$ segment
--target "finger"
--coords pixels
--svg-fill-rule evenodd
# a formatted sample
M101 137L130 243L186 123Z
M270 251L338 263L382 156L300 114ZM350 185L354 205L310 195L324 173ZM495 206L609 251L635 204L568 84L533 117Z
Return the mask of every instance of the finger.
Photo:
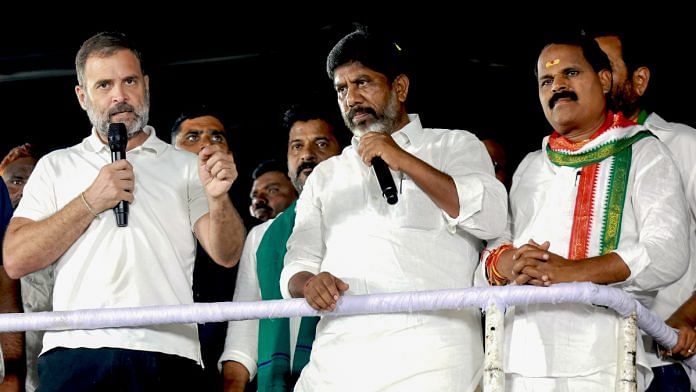
M328 279L329 281L323 279L318 283L322 285L319 289L319 294L320 292L321 297L329 306L334 305L338 298L338 290L335 286L332 279Z
M539 261L529 258L524 258L518 261L514 263L513 262L512 271L514 275L522 273L523 269L527 267L535 267L538 265Z
M116 188L117 187L121 190L128 192L133 192L135 183L134 181L127 179L123 180L118 180L116 184Z
M330 309L330 303L325 300L321 293L321 289L317 287L315 283L311 282L306 291L305 296L312 307L318 310L325 310Z
M341 294L349 289L349 285L340 279L338 278L336 278L336 286L340 292Z
M686 343L686 339L685 334L680 331L679 330L677 343L671 348L671 352L674 353L681 353L682 351L686 352L687 348Z
M541 287L545 287L547 286L546 283L548 283L538 279L530 279L527 283L527 284Z
M519 285L524 285L528 283L532 278L530 276L523 274L521 274L515 278L514 282Z
M523 252L522 251L520 258L529 258L531 259L547 261L550 257L549 253L547 251L536 249L529 249Z
M525 244L515 250L515 252L513 256L513 260L516 260L520 258L525 251L531 250L538 249L532 245L528 244Z
M543 278L546 276L544 272L534 267L530 266L526 266L521 270L521 274L527 275L534 279L541 280L539 281L549 280Z

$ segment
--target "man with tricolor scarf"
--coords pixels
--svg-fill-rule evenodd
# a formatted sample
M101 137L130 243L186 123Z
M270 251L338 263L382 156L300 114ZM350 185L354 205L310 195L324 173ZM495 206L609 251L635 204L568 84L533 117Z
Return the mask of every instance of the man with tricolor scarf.
M489 284L531 284L542 286L565 282L584 281L612 285L631 292L648 306L658 290L679 278L686 270L689 256L688 241L689 217L678 171L666 147L642 127L607 109L606 96L612 86L609 61L594 41L582 37L557 40L543 48L537 62L539 98L546 117L555 131L543 140L541 150L529 154L516 170L510 194L510 232L508 237L494 242L482 257ZM517 391L613 391L616 387L618 316L610 309L578 304L540 304L514 307L506 316L506 389ZM643 391L652 376L640 344L637 355L637 390Z

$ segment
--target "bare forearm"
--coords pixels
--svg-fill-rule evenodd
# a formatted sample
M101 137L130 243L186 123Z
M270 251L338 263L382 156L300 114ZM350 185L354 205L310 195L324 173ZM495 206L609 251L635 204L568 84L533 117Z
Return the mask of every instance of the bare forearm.
M696 327L696 292L691 297L674 312L666 321L668 325L674 326L687 325L692 327Z
M425 162L407 153L400 166L401 171L408 175L433 201L436 205L447 213L450 217L455 218L459 215L460 206L455 184L452 177L434 168Z
M225 361L222 366L222 370L224 382L224 392L243 392L250 378L249 371L241 363L234 361Z
M210 219L210 223L208 227L208 248L206 249L211 257L220 265L228 267L232 267L237 264L240 258L243 247L246 231L240 216L227 195L216 199L209 199Z
M86 207L79 195L59 211L47 218L37 222L24 218L14 218L7 229L3 249L5 267L8 274L15 279L46 267L57 260L84 232L95 217Z
M598 256L575 262L569 261L571 265L575 263L579 264L573 273L569 273L567 280L562 280L569 282L577 281L578 282L590 282L598 284L609 284L621 282L627 279L630 275L630 270L618 254L612 252L602 256ZM567 269L571 271L571 267Z
M20 332L9 332L0 334L0 344L2 348L7 374L4 382L0 388L0 391L14 391L21 382L25 373L24 348L24 333ZM22 311L20 300L19 287L19 281L11 279L7 275L2 266L0 266L0 313L18 313Z

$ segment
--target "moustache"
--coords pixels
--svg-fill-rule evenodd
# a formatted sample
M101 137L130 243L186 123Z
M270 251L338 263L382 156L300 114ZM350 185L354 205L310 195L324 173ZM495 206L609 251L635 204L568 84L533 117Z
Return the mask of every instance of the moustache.
M124 102L120 102L116 106L109 110L108 114L111 116L118 113L125 112L135 112L134 107Z
M571 91L561 91L561 92L554 94L550 100L549 101L549 106L552 110L553 109L558 100L566 98L568 98L574 101L578 100L577 94Z
M352 122L354 117L359 114L364 113L372 115L373 117L377 117L377 115L375 111L371 108L367 107L368 108L359 107L355 107L349 111L347 116L351 121Z
M317 163L315 162L310 161L306 161L298 165L297 170L298 176L303 170L308 169L314 169L317 165Z

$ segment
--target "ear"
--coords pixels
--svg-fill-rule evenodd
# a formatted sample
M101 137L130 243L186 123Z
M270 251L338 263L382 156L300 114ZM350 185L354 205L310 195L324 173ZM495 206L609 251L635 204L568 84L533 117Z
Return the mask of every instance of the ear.
M144 75L145 88L146 87L149 91L149 75Z
M638 68L633 72L632 79L632 83L633 89L635 94L642 97L647 89L649 82L650 76L650 72L649 68L643 66Z
M78 85L76 86L75 87L75 93L77 97L78 101L80 105L83 110L86 110L85 102L86 98L86 93L84 89L80 86Z
M404 74L399 74L395 79L392 85L396 89L397 95L399 102L404 103L407 98L409 87L410 82L408 77Z
M601 69L598 73L601 85L602 85L602 89L605 95L609 93L611 91L612 85L612 72L606 69Z

